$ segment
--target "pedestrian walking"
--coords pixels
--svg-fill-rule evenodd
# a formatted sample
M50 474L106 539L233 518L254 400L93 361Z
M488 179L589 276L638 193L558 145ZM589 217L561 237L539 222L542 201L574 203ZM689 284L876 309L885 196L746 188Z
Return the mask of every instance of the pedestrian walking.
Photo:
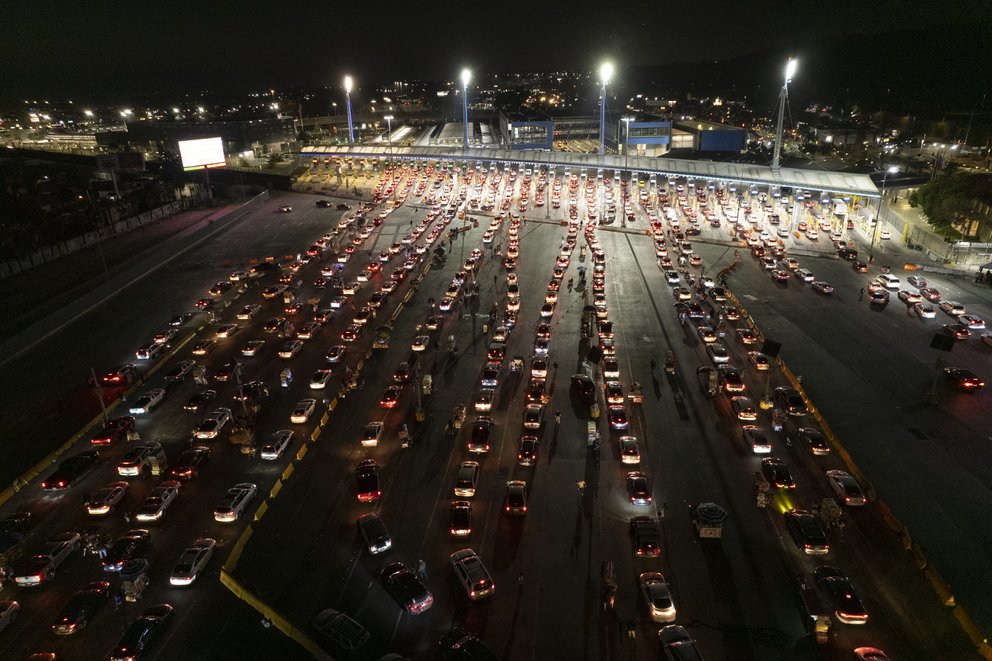
M114 611L119 610L121 606L123 601L121 596L118 590L114 589L112 593L112 596L114 604Z
M517 580L518 588L518 594L523 594L524 586L524 576L523 572L519 572Z
M863 300L864 295L865 291L864 288L861 288L860 290L859 301Z
M130 525L131 521L131 516L129 511L126 511L123 516L124 520L126 524Z
M573 289L573 278L570 278L567 284L568 291L571 292Z
M871 264L873 263L874 259L874 255L872 254L870 254L868 259L868 263Z
M418 575L422 581L427 581L427 570L425 561L421 558L418 562Z

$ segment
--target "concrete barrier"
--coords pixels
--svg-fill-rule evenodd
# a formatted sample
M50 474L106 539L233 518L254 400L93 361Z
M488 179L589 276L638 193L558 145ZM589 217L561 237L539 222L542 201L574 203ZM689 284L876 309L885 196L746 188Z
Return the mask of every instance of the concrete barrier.
M976 647L983 645L987 645L987 640L975 624L971 617L962 606L955 606L952 611L955 618L958 621L965 633Z
M928 565L928 562L919 544L914 542L912 545L911 552L917 565L920 570L926 569Z
M902 530L903 527L900 521L896 518L887 505L884 500L880 499L877 502L880 512L885 522L893 532L898 533Z
M247 542L253 534L253 529L251 525L248 525L235 543L228 558L223 567L229 571L233 571L236 567L243 549Z
M267 512L268 508L268 501L264 500L259 506L256 510L253 516L253 522L259 522L264 516Z
M924 576L926 577L936 592L943 605L952 608L956 606L956 601L953 595L950 587L934 567L928 566L923 571Z
M286 482L293 473L295 469L295 464L291 463L287 465L287 466L281 475L280 479Z
M277 480L271 488L267 499L272 499L278 496L283 486L283 482L281 480Z
M308 446L302 444L296 455L294 459L298 462L304 458L308 451Z
M317 426L310 435L310 439L312 442L318 440L321 434L323 428L321 426Z

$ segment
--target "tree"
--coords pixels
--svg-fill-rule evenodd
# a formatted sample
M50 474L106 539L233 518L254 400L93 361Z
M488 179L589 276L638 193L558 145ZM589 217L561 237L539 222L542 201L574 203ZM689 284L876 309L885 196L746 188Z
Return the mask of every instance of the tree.
M964 221L971 214L976 202L989 196L989 188L987 178L966 174L957 174L939 178L932 182L921 187L912 193L909 200L911 205L921 207L931 225L936 228L947 228L954 224Z

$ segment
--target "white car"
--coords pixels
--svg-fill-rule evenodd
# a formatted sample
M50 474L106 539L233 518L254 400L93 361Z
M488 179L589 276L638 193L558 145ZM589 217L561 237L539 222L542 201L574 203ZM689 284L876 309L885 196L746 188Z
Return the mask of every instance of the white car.
M361 439L361 445L364 447L376 447L380 441L384 426L382 422L369 422L363 431Z
M676 610L667 581L660 572L645 572L640 574L639 581L643 596L648 608L652 621L660 623L673 622L676 616Z
M178 481L170 480L161 483L152 489L135 516L136 520L143 522L158 521L164 516L168 508L178 497L181 485Z
M967 313L964 305L956 301L948 301L947 300L939 302L939 308L947 314L953 317L958 317Z
M920 302L913 305L913 309L920 318L932 319L936 317L936 313L934 307L928 303Z
M194 434L197 439L212 439L217 437L223 429L231 420L232 416L230 408L220 408L207 416L196 429Z
M257 486L252 483L241 483L228 490L215 509L214 516L215 521L223 523L236 522L257 494Z
M153 388L142 393L132 404L128 411L133 415L147 414L164 399L165 394L165 390L160 388Z
M335 364L340 363L345 355L346 349L345 345L334 345L336 346L331 346L325 355L325 359L328 363Z
M237 313L236 318L240 320L250 320L256 316L261 309L261 304L247 304Z
M347 298L340 296L336 296L330 300L329 304L331 309L339 309L343 307L347 302Z
M972 330L982 330L986 328L986 325L983 319L971 314L965 314L958 317L959 322Z
M127 482L119 481L110 484L100 489L86 504L87 513L93 516L101 516L107 514L126 497L129 491L129 485Z
M309 387L316 390L323 389L325 388L333 373L331 369L322 368L315 371L311 379Z
M248 341L241 351L242 355L246 357L255 357L261 349L265 346L265 340L259 339Z
M283 344L278 353L278 356L283 359L292 359L303 347L303 342L300 340L289 340Z
M303 424L307 422L314 411L316 406L316 400L311 398L304 399L297 403L290 417L290 422L296 424Z
M772 450L771 443L769 435L756 425L743 425L744 442L750 446L754 454L770 454Z
M638 441L636 437L628 435L620 436L619 443L619 452L622 464L633 465L639 465L641 460Z
M14 572L14 582L21 587L36 587L53 578L57 569L70 555L81 547L81 537L79 533L73 532L67 532L55 536L36 549L34 553L24 560L22 565Z
M813 273L807 269L801 268L797 268L794 273L796 278L803 282L812 282L816 279Z
M260 458L264 460L278 460L288 447L295 433L290 430L280 430L273 433L268 443L264 444L260 451Z
M842 470L827 470L826 474L828 482L840 501L849 506L863 506L867 504L867 500L863 491L855 478L848 473Z
M20 605L17 601L9 600L0 601L0 632L2 632L5 628L16 620L19 614L20 609Z
M216 541L211 538L199 538L194 541L192 545L185 550L179 558L170 576L170 585L175 586L187 586L193 584L211 559L216 547Z

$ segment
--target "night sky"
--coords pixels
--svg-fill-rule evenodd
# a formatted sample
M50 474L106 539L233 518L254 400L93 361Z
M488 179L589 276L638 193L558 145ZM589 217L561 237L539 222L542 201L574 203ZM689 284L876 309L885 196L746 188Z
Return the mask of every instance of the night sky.
M5 4L0 22L0 93L10 99L30 95L83 96L211 88L245 90L294 85L338 84L346 71L362 82L455 76L463 65L482 73L557 69L590 70L605 56L614 59L621 77L624 65L650 65L724 58L770 48L801 50L804 41L839 34L868 34L967 22L992 17L992 2L969 0L832 0L771 0L759 3L724 0L676 3L636 1L498 3L448 2L279 2L211 0L100 0L94 2L49 0Z

